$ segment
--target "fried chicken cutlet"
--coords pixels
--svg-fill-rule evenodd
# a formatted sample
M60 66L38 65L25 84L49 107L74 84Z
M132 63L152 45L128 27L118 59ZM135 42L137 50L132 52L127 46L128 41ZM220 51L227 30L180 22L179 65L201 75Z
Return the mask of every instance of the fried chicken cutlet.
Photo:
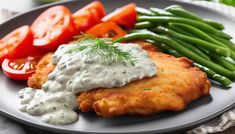
M209 94L210 84L209 80L207 78L206 74L193 65L192 61L184 57L180 58L176 58L170 55L164 54L160 52L154 52L152 48L145 44L139 43L148 50L150 56L157 66L158 72L154 77L142 79L142 80L132 82L122 87L106 89L94 89L89 91L83 92L78 95L77 99L79 108L82 112L86 112L94 110L98 115L105 117L110 117L123 115L127 114L142 115L150 115L164 111L180 111L184 109L191 102L201 97ZM31 77L35 77L42 78L41 81L32 81L33 78L28 79L31 85L36 85L41 87L41 83L45 82L47 80L46 76L50 73L47 71L39 71L42 73L37 73L39 69L41 70L46 69L38 67L36 73Z

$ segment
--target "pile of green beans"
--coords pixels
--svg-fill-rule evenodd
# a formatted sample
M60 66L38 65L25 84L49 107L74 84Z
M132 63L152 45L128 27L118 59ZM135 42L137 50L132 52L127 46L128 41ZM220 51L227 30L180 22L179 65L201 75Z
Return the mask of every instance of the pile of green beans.
M118 42L127 41L137 39L142 39L152 43L161 50L166 53L168 53L177 57L181 57L184 56L194 61L194 65L196 66L206 73L208 77L226 87L230 86L232 82L235 78L235 44L231 41L232 37L229 35L223 32L224 26L217 22L210 20L206 20L191 12L178 5L167 6L165 9L160 9L153 7L146 9L140 7L136 8L138 15L137 22L134 29L127 35L116 40Z

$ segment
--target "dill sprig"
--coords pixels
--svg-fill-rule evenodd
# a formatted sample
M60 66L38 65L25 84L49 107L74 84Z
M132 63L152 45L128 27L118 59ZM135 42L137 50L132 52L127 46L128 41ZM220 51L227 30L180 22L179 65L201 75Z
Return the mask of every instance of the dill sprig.
M134 66L134 58L130 53L129 51L124 51L120 49L115 45L113 43L111 38L96 38L90 35L85 35L87 34L83 35L75 36L75 38L79 41L77 41L75 46L70 49L67 53L72 53L81 52L83 56L94 57L96 56L100 63L107 64L121 62L127 63L127 62Z

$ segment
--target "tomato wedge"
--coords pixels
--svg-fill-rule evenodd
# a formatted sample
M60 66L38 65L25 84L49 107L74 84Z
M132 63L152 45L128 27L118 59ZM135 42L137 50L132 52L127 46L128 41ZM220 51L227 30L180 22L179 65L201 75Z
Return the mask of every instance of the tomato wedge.
M136 21L137 15L136 9L136 5L133 3L131 3L129 4L117 9L111 13L107 15L103 18L102 17L102 22L107 22L112 21L119 25L120 26L124 28L129 29L133 28Z
M103 22L105 23L101 23L96 25L87 31L85 32L88 34L93 35L97 37L104 38L109 37L107 38L112 38L116 39L121 37L127 34L125 31L116 24L113 22Z
M73 14L74 23L75 23L76 30L78 33L83 32L87 30L93 26L99 23L101 20L105 15L106 14L105 9L102 3L98 1L95 1L91 3L79 10Z
M40 58L38 57L26 57L28 58L14 59L7 59L9 58L4 59L4 60L2 64L2 68L4 73L9 77L13 79L23 80L27 80L28 78L29 77L34 73L36 69L36 65Z
M55 6L48 9L41 14L33 23L31 27L34 35L34 38L33 45L47 51L52 51L56 50L59 45L67 42L71 40L73 37L75 33L75 29L71 14L69 10L64 6Z
M28 54L29 49L32 48L33 39L33 35L31 30L29 26L26 25L19 28L18 28L7 35L0 40L0 62L1 64L5 57L12 58L21 58L27 56Z

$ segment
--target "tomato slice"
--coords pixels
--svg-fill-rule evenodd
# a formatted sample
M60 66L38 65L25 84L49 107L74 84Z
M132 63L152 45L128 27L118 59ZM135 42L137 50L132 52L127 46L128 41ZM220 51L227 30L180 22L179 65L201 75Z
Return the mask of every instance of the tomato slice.
M5 57L12 58L21 58L27 56L29 51L32 47L33 39L33 35L31 30L29 26L26 25L19 28L18 28L7 35L0 40L0 62L1 64Z
M74 13L73 16L74 21L77 33L83 32L87 30L93 26L99 23L101 20L105 15L106 14L105 9L102 3L98 1L95 1L91 3Z
M133 28L136 21L137 15L136 9L136 5L133 3L131 3L129 4L117 9L103 18L102 17L102 22L106 22L111 21L115 22L115 23L124 28L129 29Z
M3 63L2 64L2 68L4 73L9 77L13 79L23 80L27 80L28 78L29 77L34 73L36 69L36 65L38 62L40 58L38 57L25 57L27 58L15 59L7 59L9 58L4 59Z
M67 42L71 40L73 37L75 33L75 29L71 14L69 10L64 6L55 6L48 9L41 14L33 23L31 27L34 35L34 38L33 45L47 51L52 51L56 50L59 45Z
M106 22L98 24L91 28L87 31L85 32L88 34L93 35L97 37L104 38L109 37L107 38L112 38L116 39L121 37L127 34L125 31L116 24L113 22Z

